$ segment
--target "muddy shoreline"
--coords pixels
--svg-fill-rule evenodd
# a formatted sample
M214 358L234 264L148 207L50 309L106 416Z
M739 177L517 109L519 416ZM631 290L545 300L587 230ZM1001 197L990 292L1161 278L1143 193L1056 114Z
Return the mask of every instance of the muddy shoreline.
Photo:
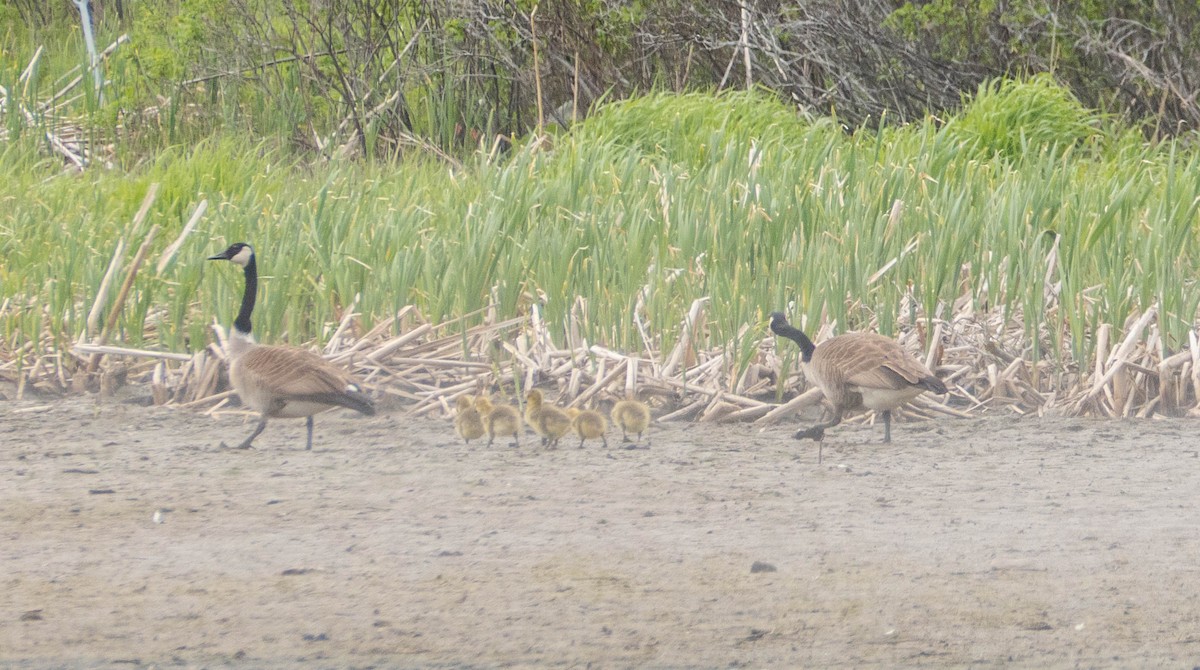
M274 421L249 452L219 448L253 427L244 415L219 416L74 398L44 402L0 402L0 538L0 564L7 596L0 612L0 665L20 668L202 665L208 667L961 667L1191 667L1200 662L1199 465L1196 420L1112 421L994 416L897 424L892 445L879 444L879 427L846 426L830 431L821 467L813 444L790 440L795 422L760 431L749 426L675 423L652 426L647 448L536 449L461 445L448 420L410 419L393 410L365 420L346 412L319 416L315 450L303 451L303 421Z

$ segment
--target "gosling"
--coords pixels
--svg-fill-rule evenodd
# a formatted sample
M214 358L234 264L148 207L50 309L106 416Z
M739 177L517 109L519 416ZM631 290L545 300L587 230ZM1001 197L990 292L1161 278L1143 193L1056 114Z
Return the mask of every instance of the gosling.
M583 448L586 439L601 439L604 448L608 448L606 434L608 426L605 417L600 413L594 410L580 410L572 408L567 411L571 416L571 424L575 432L580 438L579 448Z
M640 444L643 434L649 425L651 418L648 406L644 403L635 399L627 399L616 402L611 411L611 417L615 425L619 426L622 430L624 442L630 442L629 433L636 433Z
M571 419L564 411L552 405L544 404L542 392L534 388L526 396L527 403L525 415L526 420L541 437L541 443L548 448L556 448L560 439L571 430Z
M482 437L485 433L485 427L480 413L475 406L475 401L472 397L465 395L460 395L456 402L457 411L454 421L455 430L469 446L470 440Z
M493 404L487 396L481 396L475 399L475 407L482 419L485 431L489 438L486 446L490 447L497 436L513 436L513 441L510 446L519 447L519 436L522 424L520 414L512 405L502 404Z

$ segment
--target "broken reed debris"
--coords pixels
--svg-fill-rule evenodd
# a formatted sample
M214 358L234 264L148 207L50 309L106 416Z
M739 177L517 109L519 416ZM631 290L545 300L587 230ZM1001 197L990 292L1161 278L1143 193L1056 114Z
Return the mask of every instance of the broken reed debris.
M821 402L820 391L806 387L798 370L779 379L786 362L776 353L775 337L764 334L747 370L737 375L727 347L688 350L692 341L709 341L703 332L651 357L632 356L596 345L562 348L534 308L530 314L459 330L461 319L437 325L427 322L415 307L407 306L359 337L352 337L349 313L323 348L327 358L357 373L375 394L391 397L410 414L448 416L457 396L490 393L513 399L535 384L557 402L578 408L636 393L653 404L658 421L676 420L773 423ZM1200 338L1193 335L1188 349L1161 358L1155 306L1124 324L1122 340L1110 343L1112 326L1098 328L1094 362L1072 369L1025 357L1032 348L1022 327L998 314L979 315L966 311L927 330L924 321L901 323L900 343L929 362L951 390L949 398L922 398L899 413L908 419L973 416L982 411L1007 411L1019 415L1060 414L1070 416L1141 417L1200 413ZM221 328L214 325L218 341L192 354L133 349L98 343L78 343L71 352L44 355L21 367L15 358L0 364L0 377L15 382L18 398L33 385L44 390L67 391L99 355L107 356L92 387L107 396L121 383L149 384L154 404L210 411L227 408L234 395L227 387ZM680 325L687 329L702 321L704 304L699 302ZM874 420L867 414L848 417L849 423ZM779 383L784 385L785 402L774 401ZM819 338L829 337L833 323L817 330Z

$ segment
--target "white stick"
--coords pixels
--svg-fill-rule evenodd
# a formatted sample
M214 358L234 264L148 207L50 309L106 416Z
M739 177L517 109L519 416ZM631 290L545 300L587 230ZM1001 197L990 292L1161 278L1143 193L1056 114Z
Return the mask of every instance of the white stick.
M755 421L754 425L764 426L773 424L781 419L794 413L805 407L819 403L824 398L824 394L818 387L814 387L783 405L777 407L764 416Z
M148 350L95 344L82 343L76 345L72 350L78 354L101 354L183 361L192 361L192 355L179 353Z
M124 238L120 238L115 251L97 292L97 296L89 313L86 323L86 331L80 334L80 344L99 329L99 322L111 283L120 265L125 246Z

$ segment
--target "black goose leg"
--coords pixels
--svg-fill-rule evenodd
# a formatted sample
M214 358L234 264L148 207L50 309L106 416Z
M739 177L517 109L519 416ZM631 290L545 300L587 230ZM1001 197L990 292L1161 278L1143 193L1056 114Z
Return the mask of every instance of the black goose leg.
M313 442L314 419L311 415L306 418L307 437L306 450L311 450Z
M813 426L807 429L797 431L794 435L794 439L812 439L818 442L819 447L818 456L818 464L821 464L823 459L823 440L826 428L830 428L840 424L842 417L841 411L834 410L833 415L830 421Z
M264 415L250 436L247 437L243 442L238 445L237 449L248 449L252 448L251 443L265 428L267 423L267 417Z
M891 410L884 410L882 416L884 421L885 429L885 434L884 443L890 443L891 441L890 427L891 423Z

